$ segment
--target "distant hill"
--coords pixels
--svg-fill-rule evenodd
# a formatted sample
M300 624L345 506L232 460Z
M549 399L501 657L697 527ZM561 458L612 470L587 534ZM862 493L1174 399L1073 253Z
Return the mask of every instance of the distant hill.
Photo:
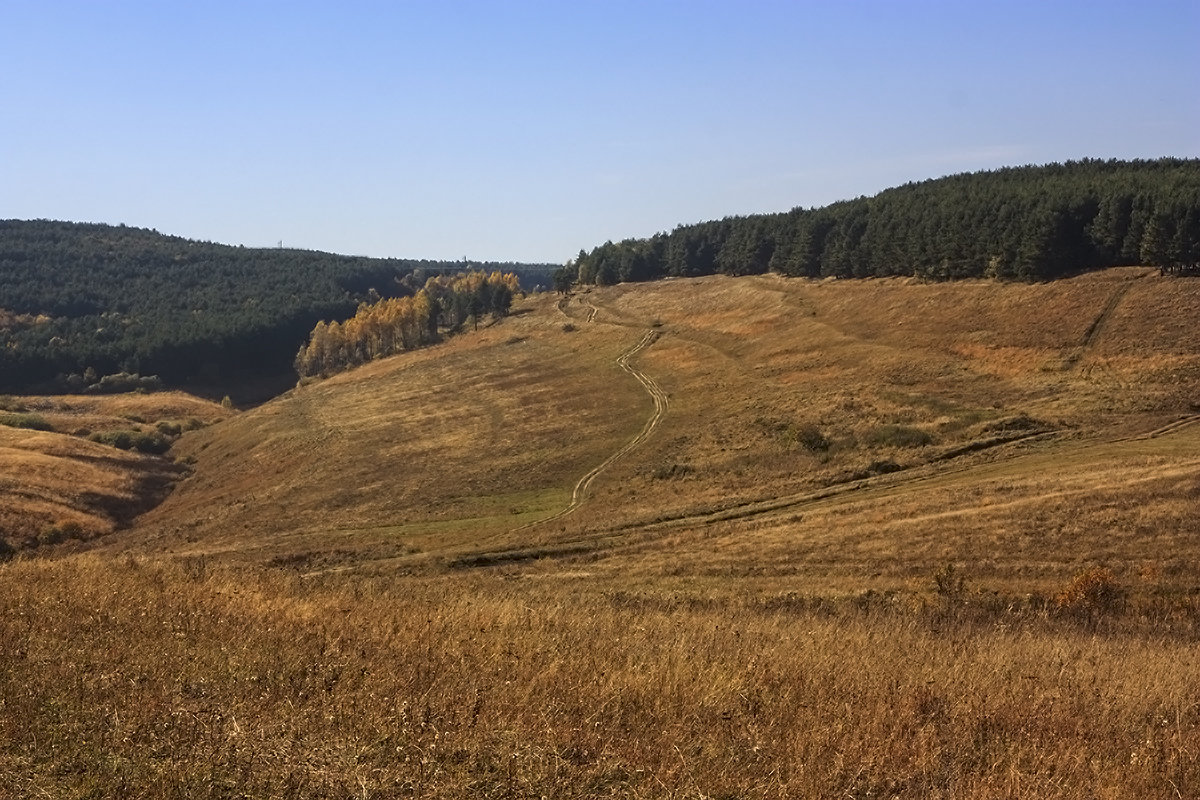
M579 256L558 274L558 285L574 280L603 285L676 276L761 274L770 271L789 276L824 277L914 276L934 280L981 277L1034 281L1057 278L1087 270L1126 265L1148 265L1172 269L1194 269L1200 260L1200 160L1167 158L1150 161L1091 160L954 175L893 188L880 193L819 208L724 219L683 226L649 238L609 242Z
M407 295L424 280L423 273L455 271L470 267L518 272L527 283L546 283L555 265L474 263L352 257L307 250L245 248L191 240L132 227L50 221L0 220L0 392L64 390L64 376L123 373L158 374L166 384L237 395L249 385L267 379L292 380L291 359L318 320L350 317L359 302L374 296Z

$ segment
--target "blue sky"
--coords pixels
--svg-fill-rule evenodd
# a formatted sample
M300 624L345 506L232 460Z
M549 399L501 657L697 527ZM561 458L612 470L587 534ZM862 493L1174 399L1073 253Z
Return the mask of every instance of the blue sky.
M820 205L947 173L1088 157L1200 156L1200 2L1020 2L721 2L354 2L74 2L0 0L0 218L43 218L122 223L205 240L252 246L284 245L372 256L564 262L581 248L723 216Z

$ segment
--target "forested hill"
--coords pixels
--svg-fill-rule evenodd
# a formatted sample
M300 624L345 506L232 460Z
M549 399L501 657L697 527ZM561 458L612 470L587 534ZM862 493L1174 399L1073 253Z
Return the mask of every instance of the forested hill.
M889 189L877 195L815 208L684 225L650 238L610 242L584 253L555 276L560 288L575 280L600 284L715 273L738 275L772 271L791 276L825 277L914 276L936 280L986 276L1005 279L1044 280L1107 266L1142 264L1171 268L1195 266L1200 259L1200 160L1164 159L1149 161L1083 161L955 175Z
M404 296L424 284L424 273L462 270L465 263L351 257L295 249L255 249L195 241L137 228L68 222L0 220L0 393L79 388L79 378L123 372L159 375L169 385L197 387L239 395L240 388L265 376L294 381L292 358L317 321L350 317L360 301L380 296ZM516 272L528 280L546 284L553 265L473 263L469 267ZM65 376L79 375L66 387Z

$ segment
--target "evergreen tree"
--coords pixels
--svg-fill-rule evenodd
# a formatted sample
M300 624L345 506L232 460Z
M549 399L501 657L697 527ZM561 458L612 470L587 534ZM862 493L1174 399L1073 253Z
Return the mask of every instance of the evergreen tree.
M579 257L577 278L581 283L611 283L613 263L619 280L720 273L739 275L771 270L787 275L853 277L911 275L934 280L987 276L1006 279L1047 280L1084 270L1140 262L1147 224L1158 216L1150 240L1155 258L1170 264L1195 263L1200 240L1200 160L1162 159L1130 162L1089 160L950 176L886 190L877 195L814 209L795 209L784 214L732 218L681 226L647 240L632 239L604 245Z
M1140 251L1140 256L1142 263L1148 266L1155 266L1161 269L1171 266L1171 233L1169 229L1169 224L1162 216L1154 215L1147 221L1142 237Z

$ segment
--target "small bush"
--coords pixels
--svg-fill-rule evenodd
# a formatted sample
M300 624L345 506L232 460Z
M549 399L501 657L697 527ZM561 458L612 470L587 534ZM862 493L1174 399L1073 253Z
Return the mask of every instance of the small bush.
M92 441L125 450L134 450L147 454L160 455L166 452L171 446L171 442L159 432L150 433L126 430L94 433L88 438Z
M28 410L27 406L21 402L10 396L0 396L0 411L4 411L21 413Z
M1105 567L1095 566L1076 574L1056 597L1055 604L1058 610L1067 613L1094 616L1116 613L1125 606L1126 593L1111 570Z
M169 439L156 432L154 433L140 433L135 436L133 442L133 449L146 454L160 455L166 453L170 448L172 443Z
M44 431L54 431L53 425L41 415L29 413L0 414L0 424L16 428Z
M937 594L948 599L958 599L964 594L966 586L965 578L957 569L953 563L947 563L935 573L933 577L934 589Z
M169 450L172 444L170 440L156 432L154 433L142 433L135 436L133 445L136 450L143 453L158 455L163 454Z
M883 425L872 431L867 437L867 441L870 445L903 448L910 448L927 446L933 442L933 437L925 431L914 427L899 425Z
M39 545L53 545L58 544L66 540L66 536L60 526L53 526L42 532L38 537L38 541Z
M120 431L114 431L98 432L93 434L88 437L90 441L111 446L123 450L129 450L132 446L132 437L135 435L133 431L122 430Z
M829 450L831 446L831 442L828 438L816 425L810 424L805 424L795 430L794 435L797 442L806 449L812 452L825 452Z
M797 425L787 421L772 420L764 417L759 417L754 420L755 424L764 430L767 434L776 438L784 447L789 449L798 444L811 452L817 453L826 452L833 446L832 442L821 430L818 426L812 423L805 423Z
M182 432L182 426L179 422L159 421L156 426L156 430L161 434L165 436L179 436Z
M577 330L577 327L572 323L564 323L562 326L562 332L573 332Z

